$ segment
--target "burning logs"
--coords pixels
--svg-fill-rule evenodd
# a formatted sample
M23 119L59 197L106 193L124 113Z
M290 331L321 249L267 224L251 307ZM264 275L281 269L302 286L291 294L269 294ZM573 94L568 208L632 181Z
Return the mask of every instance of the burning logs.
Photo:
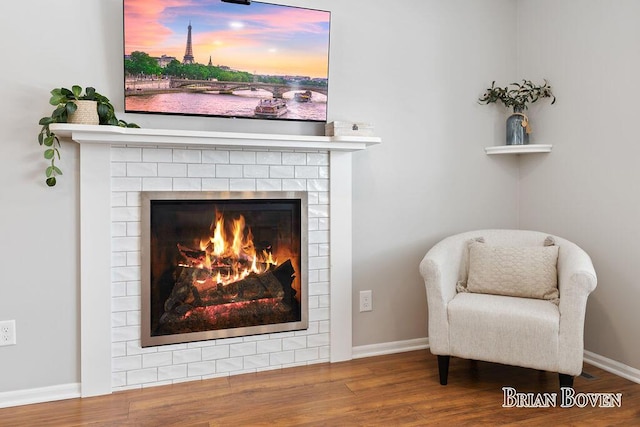
M164 304L164 313L160 319L159 333L192 332L207 324L205 329L219 329L233 327L250 326L259 317L263 323L289 321L298 304L295 298L296 291L291 287L296 274L291 262L287 261L262 273L251 273L243 279L226 284L219 282L217 276L207 269L188 266L177 266L175 286ZM195 251L188 254L194 259L200 258Z

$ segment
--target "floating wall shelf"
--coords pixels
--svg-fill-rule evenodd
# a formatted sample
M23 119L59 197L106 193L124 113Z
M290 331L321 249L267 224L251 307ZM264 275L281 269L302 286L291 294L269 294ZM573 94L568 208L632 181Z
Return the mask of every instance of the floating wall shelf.
M486 147L485 151L487 155L498 154L519 154L542 153L547 153L552 151L552 145L548 144L528 144L526 145L510 145L496 146Z

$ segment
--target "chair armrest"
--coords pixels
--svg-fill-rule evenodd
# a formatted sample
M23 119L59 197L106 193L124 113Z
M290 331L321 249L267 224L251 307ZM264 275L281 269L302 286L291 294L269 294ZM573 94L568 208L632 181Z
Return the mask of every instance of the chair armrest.
M558 259L558 282L560 297L559 307L560 315L559 340L560 372L575 375L579 375L582 369L582 365L584 349L584 328L587 300L589 295L597 287L597 277L590 257L583 249L568 241L557 239L557 243L560 247Z
M428 307L428 314L429 346L433 354L449 355L449 326L447 312L447 305L455 297L457 284L464 246L468 239L456 236L452 236L441 241L431 248L420 263L420 272L425 282Z

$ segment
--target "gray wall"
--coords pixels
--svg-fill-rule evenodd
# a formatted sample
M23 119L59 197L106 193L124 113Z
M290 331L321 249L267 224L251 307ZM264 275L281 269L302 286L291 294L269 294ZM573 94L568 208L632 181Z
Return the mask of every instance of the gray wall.
M589 299L585 329L585 349L640 370L640 313L636 307L640 297L640 262L640 193L637 186L640 181L640 137L637 129L640 92L640 28L637 21L640 14L640 2L633 0L606 1L602 0L521 0L518 9L520 44L518 66L523 78L549 78L559 99L554 106L543 105L531 113L535 115L534 132L540 142L555 144L549 156L523 158L521 164L520 227L539 229L571 239L586 249L592 257L598 277L598 287Z
M371 121L384 144L354 155L354 282L354 302L361 289L373 289L374 312L354 314L354 346L426 337L426 308L424 287L416 269L421 258L432 244L449 233L483 227L515 227L517 223L518 164L514 159L486 157L482 147L502 143L502 115L494 108L477 105L476 99L492 80L506 81L516 74L516 4L514 0L407 0L383 3L366 0L293 0L286 3L332 10L329 120ZM38 118L50 113L48 90L58 86L91 85L110 97L117 109L122 110L122 55L121 0L70 0L55 2L26 0L4 3L0 23L4 59L0 76L3 98L0 109L5 159L0 169L2 213L0 224L0 320L17 319L17 346L0 348L0 392L79 382L78 265L78 149L73 143L63 143L61 167L65 172L54 189L44 186L45 161L36 140ZM297 123L126 115L120 117L145 127L283 133L318 133L322 126Z

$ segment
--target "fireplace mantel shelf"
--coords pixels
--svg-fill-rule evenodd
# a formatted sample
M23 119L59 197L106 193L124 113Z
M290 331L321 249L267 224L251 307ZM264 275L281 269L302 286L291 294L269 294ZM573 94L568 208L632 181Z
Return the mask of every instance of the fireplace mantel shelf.
M301 149L351 152L363 150L369 146L381 143L381 138L366 136L344 136L338 137L252 133L157 129L141 128L126 128L114 126L86 125L60 123L50 125L50 129L60 137L69 138L79 143L88 143L118 145L163 146L197 146L208 147L284 149Z

